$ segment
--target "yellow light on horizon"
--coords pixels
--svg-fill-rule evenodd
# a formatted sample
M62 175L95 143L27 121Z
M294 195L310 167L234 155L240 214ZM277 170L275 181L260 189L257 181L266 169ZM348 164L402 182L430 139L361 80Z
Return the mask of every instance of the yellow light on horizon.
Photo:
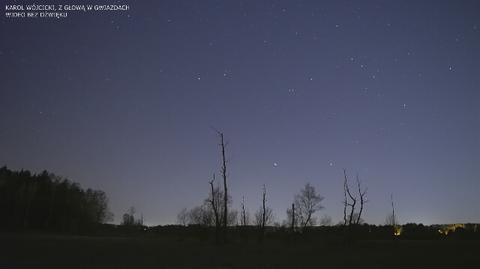
M402 226L394 226L394 236L400 236L402 232Z

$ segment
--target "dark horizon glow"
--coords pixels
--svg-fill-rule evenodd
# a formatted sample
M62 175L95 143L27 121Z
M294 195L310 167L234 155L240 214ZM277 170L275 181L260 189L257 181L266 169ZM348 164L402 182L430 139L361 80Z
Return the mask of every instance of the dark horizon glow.
M276 221L282 222L295 194L309 181L325 199L319 216L330 215L335 224L342 219L342 192L343 168L347 169L352 182L357 172L368 191L364 218L367 223L383 224L390 211L390 194L394 196L399 222L438 223L480 222L480 105L480 1L160 1L156 2L124 1L132 6L129 13L97 15L77 15L61 20L15 20L2 18L0 28L0 166L39 172L45 169L89 187L101 189L107 193L117 223L130 206L134 206L149 225L174 223L180 209L199 205L207 197L210 177L220 169L220 148L212 126L224 132L228 142L229 182L235 209L239 209L243 195L251 215L260 206L262 185L266 183L268 204L274 209Z

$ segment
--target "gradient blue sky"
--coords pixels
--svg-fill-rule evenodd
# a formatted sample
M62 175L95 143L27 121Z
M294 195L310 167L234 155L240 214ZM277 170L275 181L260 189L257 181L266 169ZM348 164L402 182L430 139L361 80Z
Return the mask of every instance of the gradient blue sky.
M25 168L38 172L45 169L79 182L83 187L99 188L107 192L116 220L133 204L144 216L148 225L174 223L179 210L200 204L208 194L208 179L221 168L218 140L211 126L223 131L228 141L229 181L235 209L239 207L243 195L251 214L260 206L262 185L267 184L268 202L280 223L285 217L285 210L303 185L309 181L325 198L320 216L329 214L335 223L342 219L342 168L346 169L352 177L357 173L368 190L368 203L363 216L368 223L382 224L390 210L390 193L394 196L400 222L446 223L457 222L480 222L480 15L480 1L339 1L119 1L130 4L131 10L124 13L74 14L63 20L20 20L1 18L0 30L0 164L15 169Z

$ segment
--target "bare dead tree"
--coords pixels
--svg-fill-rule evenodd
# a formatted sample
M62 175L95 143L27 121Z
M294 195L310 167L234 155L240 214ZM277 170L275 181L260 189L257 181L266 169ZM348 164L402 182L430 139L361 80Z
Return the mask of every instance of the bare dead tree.
M292 218L291 227L292 232L295 232L295 203L292 203L291 220Z
M365 203L367 202L366 197L367 188L363 189L357 173L356 178L357 190L358 194L354 193L350 188L348 181L348 177L345 168L344 171L344 185L343 183L344 191L344 199L343 203L344 205L343 212L344 216L345 238L347 243L354 239L354 232L357 226L363 222L361 217L364 210ZM360 208L357 210L358 202ZM349 213L346 212L349 210Z
M248 218L245 205L245 201L244 197L242 197L241 214L241 225L245 227L246 226L248 225Z
M401 234L402 230L402 228L398 223L397 217L395 211L395 207L394 203L393 194L391 194L391 202L392 212L388 217L387 215L386 223L387 225L391 225L392 226L392 230L393 238L395 238Z
M391 194L391 198L392 214L392 225L394 228L395 230L396 222L395 209L393 197L393 194Z
M211 181L209 181L209 183L211 191L208 201L209 202L211 207L214 214L215 222L216 227L220 227L220 219L218 205L219 207L218 194L218 189L214 187L215 175L214 173Z
M262 222L261 226L262 232L263 234L265 230L266 216L266 187L264 183L263 187L262 202Z
M367 188L366 188L362 190L361 183L358 175L357 173L356 179L357 185L357 189L359 194L360 202L360 208L355 221L355 224L360 224L361 218L362 212L363 214L364 205L367 201L365 195L366 197Z
M347 202L347 205L350 206L350 213L348 219L348 226L351 226L353 222L353 218L355 210L355 207L357 202L357 198L353 196L350 190L348 183L347 174L346 176L346 171L344 168L345 185L344 183L345 190L350 200L350 202Z
M211 191L209 199L207 200L209 203L214 215L215 229L216 242L220 241L219 240L219 234L221 226L221 220L219 214L219 203L218 199L219 193L218 188L215 188L214 185L215 178L215 174L214 173L212 179L209 183Z
M177 215L177 224L184 226L188 225L189 219L189 213L187 208L183 208Z
M259 227L260 231L260 240L263 240L264 235L266 230L266 226L271 224L273 220L273 212L271 208L266 205L267 200L266 197L266 187L267 186L263 185L262 200L262 205L255 215L255 222L258 227Z
M213 127L211 127L217 134L220 140L220 141L219 145L221 150L221 165L220 172L223 179L223 188L224 186L223 195L223 209L223 214L220 214L223 228L224 236L224 240L226 240L228 221L228 198L227 175L227 170L226 149L226 145L223 132L222 132L218 130Z
M348 205L347 192L348 185L346 173L345 168L344 171L344 182L343 186L344 194L344 206L343 210L344 222L344 226L346 226L348 221L347 220L347 209Z
M364 210L365 203L367 202L366 196L367 188L362 188L359 178L358 173L356 176L356 180L358 196L353 194L350 189L348 182L348 179L345 168L344 171L344 207L343 211L344 217L344 226L350 226L353 224L358 225L362 221L361 217ZM360 203L360 207L357 213L356 208L358 202ZM347 216L347 209L350 208L350 212Z
M227 167L226 162L227 164L225 151L226 149L226 145L223 132L216 130L217 133L220 139L221 155L222 159L221 170L221 174L223 178L224 190L224 195L223 200L224 198L223 217L223 229L224 241L226 242L227 241L227 237L228 213L228 198L227 177Z

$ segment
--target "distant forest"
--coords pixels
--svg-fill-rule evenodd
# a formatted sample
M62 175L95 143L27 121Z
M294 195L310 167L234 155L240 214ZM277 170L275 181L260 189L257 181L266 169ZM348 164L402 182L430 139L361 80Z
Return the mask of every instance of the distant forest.
M44 171L38 174L34 174L27 170L13 171L4 166L0 168L0 210L2 213L2 221L0 221L0 227L9 228L38 229L45 229L58 231L73 232L89 229L97 225L105 222L111 220L113 216L108 207L108 199L104 191L88 189L82 189L79 184L51 173Z

